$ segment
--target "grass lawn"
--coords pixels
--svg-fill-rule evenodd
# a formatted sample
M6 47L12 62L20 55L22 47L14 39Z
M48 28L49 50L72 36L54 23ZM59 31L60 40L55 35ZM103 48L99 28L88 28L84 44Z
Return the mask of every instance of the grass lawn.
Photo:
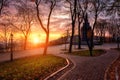
M82 56L90 56L89 50L84 50L82 51L75 51L71 53L66 53L69 54L70 54ZM93 50L93 56L99 56L105 53L105 51L101 49L95 49L97 50Z
M44 78L57 70L66 65L66 60L62 58L51 55L41 56L43 55L35 55L37 56L33 56L20 59L15 60L12 62L8 62L0 63L0 80L43 80Z

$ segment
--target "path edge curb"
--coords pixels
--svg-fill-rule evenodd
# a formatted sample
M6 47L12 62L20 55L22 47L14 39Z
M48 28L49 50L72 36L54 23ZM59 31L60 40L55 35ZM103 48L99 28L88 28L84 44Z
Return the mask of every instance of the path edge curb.
M61 68L48 76L43 80L47 80L58 73L66 68L70 65L70 60L69 62L68 58L65 58L67 63L67 65Z
M104 76L104 80L108 80L107 77L107 73L113 63L119 58L120 54L119 55L119 56L112 61L106 69L105 72Z

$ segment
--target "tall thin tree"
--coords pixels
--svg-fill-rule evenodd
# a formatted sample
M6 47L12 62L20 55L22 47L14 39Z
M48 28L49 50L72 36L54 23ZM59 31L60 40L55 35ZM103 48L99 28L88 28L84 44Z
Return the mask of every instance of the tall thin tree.
M25 51L27 47L28 37L29 37L32 25L33 20L34 22L34 16L35 18L33 8L29 3L28 0L23 0L25 1L19 1L17 2L21 4L15 4L15 6L18 11L16 18L20 21L17 21L21 24L18 25L17 23L17 25L13 22L11 22L11 25L20 31L21 31L24 37L24 41L23 48Z
M85 0L80 1L82 0L77 0L77 11L76 15L77 13L78 25L78 49L81 49L81 40L82 42L81 36L82 38L81 33L81 25L83 22L85 17L84 17L88 7L88 2L89 1ZM84 5L84 6L81 5L85 4Z
M72 48L73 40L75 29L75 25L77 16L76 12L77 4L77 0L74 0L74 2L69 0L65 0L69 3L70 7L71 18L72 24L71 22L72 28L72 33L70 39L69 54L70 53L72 52Z
M94 45L93 39L94 41L94 30L97 23L97 20L101 12L103 12L106 6L106 0L92 0L88 3L90 3L89 7L90 5L89 11L92 12L93 12L94 16L94 20L91 32L91 34L90 38L91 36L89 46L90 55L92 56L93 52L92 53Z
M49 41L50 29L50 22L52 13L54 8L56 4L56 0L45 0L43 2L45 1L45 4L48 4L46 3L50 4L49 13L48 11L48 15L47 18L48 16L47 20L47 24L46 22L47 26L44 25L41 18L40 13L40 8L39 10L40 2L41 4L42 0L35 0L36 9L37 13L37 18L41 27L44 31L46 35L45 45L43 55L46 55L47 54L47 50Z

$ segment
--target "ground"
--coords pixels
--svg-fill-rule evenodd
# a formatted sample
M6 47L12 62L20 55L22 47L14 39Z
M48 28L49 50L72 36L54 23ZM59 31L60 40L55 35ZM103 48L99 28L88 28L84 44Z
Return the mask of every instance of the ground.
M109 66L107 71L106 72L106 76L107 80L120 80L120 56L114 61L113 62L110 66ZM120 51L119 52L120 54Z
M104 49L108 52L107 53L100 56L94 57L84 57L72 55L64 54L60 54L63 52L60 50L65 48L65 45L55 46L49 47L48 51L49 53L54 55L64 57L62 58L67 58L73 62L74 66L69 70L62 75L59 79L62 80L67 80L65 79L70 80L103 80L104 78L104 74L106 70L113 61L117 58L118 58L119 54L119 53L114 50L109 49L111 48L115 48L116 46L116 44L104 44L100 46L95 46L95 49ZM40 49L31 50L16 52L15 51L14 56L15 60L17 58L33 55L42 53L43 49L42 48ZM10 57L9 53L4 53L6 54L0 54L0 62L2 62L8 60L9 60L9 55ZM83 46L81 47L85 49L81 49L84 50L89 49L85 46Z
M104 80L104 75L106 68L110 65L113 60L117 58L119 54L115 51L113 50L108 50L107 53L97 57L84 57L67 55L66 57L67 57L73 61L75 65L73 69L68 73L62 77L61 76L60 80Z

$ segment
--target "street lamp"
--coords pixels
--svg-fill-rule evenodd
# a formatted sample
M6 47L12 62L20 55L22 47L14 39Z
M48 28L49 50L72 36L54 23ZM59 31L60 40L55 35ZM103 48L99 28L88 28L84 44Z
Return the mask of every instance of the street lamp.
M11 32L10 37L10 46L11 44L10 49L10 58L12 62L13 60L13 34Z

